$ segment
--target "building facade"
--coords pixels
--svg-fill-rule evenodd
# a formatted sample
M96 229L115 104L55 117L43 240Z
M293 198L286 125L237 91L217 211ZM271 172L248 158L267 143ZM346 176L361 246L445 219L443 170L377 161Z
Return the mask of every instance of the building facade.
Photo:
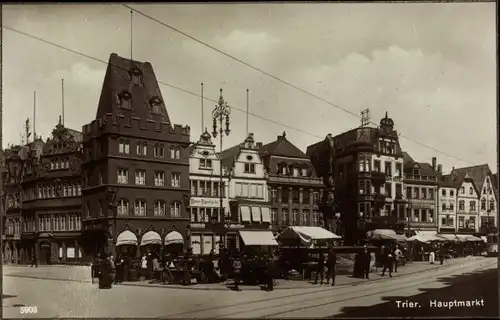
M335 195L334 199L329 199L335 202L335 214L339 213L339 217L345 230L345 244L355 244L364 240L367 231L375 229L394 229L402 233L405 225L405 210L406 202L403 189L403 156L394 122L387 114L381 119L379 128L374 128L365 126L354 129L308 147L307 153L311 159L318 175L323 177L326 187L334 185ZM331 194L323 196L333 198ZM324 159L329 159L328 165ZM331 214L325 218L331 219Z
M271 226L271 220L270 205L268 197L267 176L265 169L259 154L259 148L255 142L253 133L250 133L246 139L240 144L226 150L221 153L221 160L229 175L228 179L229 187L229 200L231 220L238 223L235 227L238 231L249 231L270 230ZM241 237L228 237L226 247L230 250L233 248L239 248L243 245Z
M446 182L455 186L457 197L457 212L456 233L461 234L476 234L479 230L479 210L478 206L479 202L479 191L475 184L473 179L469 176L467 172L457 172L453 169L450 174L442 177Z
M29 258L32 254L31 250L32 244L40 263L62 263L79 261L84 257L79 242L81 231L81 148L82 136L80 132L62 126L61 119L55 127L50 138L45 143L38 139L30 145L31 149L25 163L22 183L23 195L22 200L23 222L23 242Z
M2 216L4 229L2 230L3 246L2 251L5 264L20 263L23 255L23 251L21 245L21 234L22 230L21 221L21 183L23 166L24 162L20 156L20 151L23 146L11 146L3 152L2 171Z
M83 127L83 162L82 169L83 181L84 239L86 250L95 252L104 248L114 249L122 234L135 239L127 239L128 244L136 242L139 247L143 235L150 231L163 240L171 233L168 239L185 243L187 226L190 220L188 208L189 202L189 154L185 151L189 146L190 130L188 126L174 125L170 119L153 68L149 62L133 61L111 54L103 85L95 120Z
M478 222L479 228L478 232L484 235L489 232L495 232L497 224L497 199L494 185L493 184L493 175L488 165L484 163L483 165L454 169L454 174L462 174L466 173L474 182L479 194L478 205L479 218Z
M458 220L457 217L457 188L451 182L441 177L437 177L439 178L438 183L437 203L438 217L438 233L456 233L458 228L457 227Z
M209 254L213 249L216 254L219 249L219 244L224 238L224 234L217 230L211 227L211 217L216 216L218 221L229 214L229 201L227 189L228 185L227 170L222 170L222 188L221 185L221 168L219 156L215 151L215 146L211 140L211 136L206 130L200 137L198 141L189 147L190 161L189 173L191 190L191 195L189 204L189 208L191 220L190 229L190 245L194 254L200 254L204 255ZM233 230L228 237L232 238L236 238L236 233ZM221 190L222 192L222 206L223 210L221 214Z
M289 141L286 137L285 131L281 136L278 136L276 141L259 147L259 153L264 165L268 178L267 184L268 188L268 194L271 204L271 222L274 233L278 233L288 226L320 226L320 213L319 209L320 201L320 195L324 187L322 179L317 177L314 169L308 156Z
M407 213L406 217L409 222L409 226L410 236L415 232L424 231L437 231L438 226L436 204L438 184L437 178L438 174L437 169L437 158L432 158L432 164L414 161L408 153L403 152L404 166L404 184L406 193L407 205L406 209Z

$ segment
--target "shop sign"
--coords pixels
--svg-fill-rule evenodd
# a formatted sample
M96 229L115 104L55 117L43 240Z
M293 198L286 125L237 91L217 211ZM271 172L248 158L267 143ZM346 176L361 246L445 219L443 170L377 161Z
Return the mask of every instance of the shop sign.
M193 207L220 207L220 199L216 198L191 198L190 201L190 206Z

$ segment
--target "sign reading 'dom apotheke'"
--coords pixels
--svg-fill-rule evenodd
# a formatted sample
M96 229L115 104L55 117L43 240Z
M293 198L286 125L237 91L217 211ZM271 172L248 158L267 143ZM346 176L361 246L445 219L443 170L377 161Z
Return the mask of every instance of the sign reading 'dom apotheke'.
M191 198L190 201L190 206L195 207L219 207L220 205L220 199L216 198Z

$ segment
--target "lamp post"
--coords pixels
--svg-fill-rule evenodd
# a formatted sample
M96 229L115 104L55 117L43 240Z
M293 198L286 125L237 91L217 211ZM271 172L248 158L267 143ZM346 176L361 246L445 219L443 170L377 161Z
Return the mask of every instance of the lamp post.
M221 224L224 230L224 236L225 236L226 226L230 227L231 221L230 216L226 217L224 210L223 199L224 190L223 179L223 171L221 155L222 157L222 151L223 139L224 135L229 136L230 132L230 122L229 118L231 111L230 107L227 104L222 95L222 89L221 87L219 100L212 113L213 123L213 130L212 135L215 139L219 135L220 146L219 161L219 175L220 179L219 188L219 194L220 206L219 213L221 217L219 220L218 216L213 214L210 220L211 224L214 226ZM225 130L223 125L225 119ZM225 246L225 237L223 239Z

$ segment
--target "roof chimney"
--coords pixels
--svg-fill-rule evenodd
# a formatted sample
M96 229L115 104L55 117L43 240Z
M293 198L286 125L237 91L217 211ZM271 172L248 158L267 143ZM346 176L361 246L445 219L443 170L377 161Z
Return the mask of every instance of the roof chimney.
M437 172L438 174L442 174L442 164L439 164L437 167Z
M258 142L257 141L256 146L258 149L262 148L263 144L262 142Z
M436 171L437 159L436 157L432 157L432 167L434 171Z

